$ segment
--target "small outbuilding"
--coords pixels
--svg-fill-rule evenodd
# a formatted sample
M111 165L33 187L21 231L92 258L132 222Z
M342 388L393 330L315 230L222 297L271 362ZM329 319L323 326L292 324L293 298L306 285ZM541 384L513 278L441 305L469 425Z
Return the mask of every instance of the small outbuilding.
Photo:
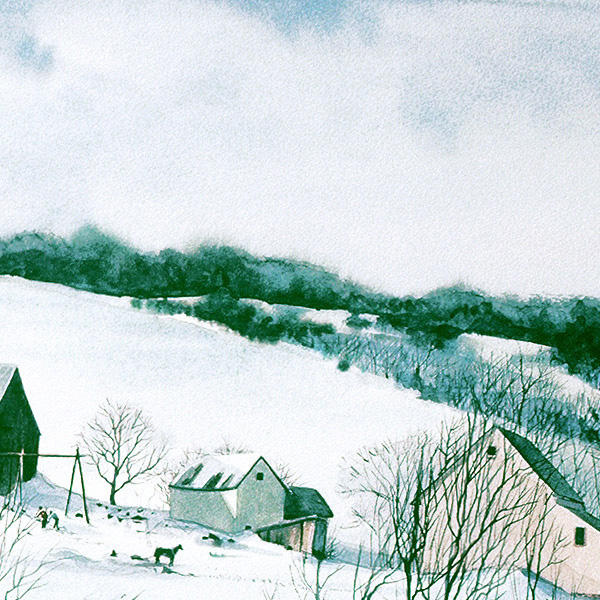
M262 456L252 453L239 453L224 455L206 455L195 465L187 469L170 487L170 514L172 518L199 523L213 529L231 533L235 533L248 529L254 530L280 522L283 518L285 499L289 489Z
M312 554L318 558L326 556L327 530L328 519L333 517L333 513L321 494L314 488L291 486L286 496L284 510L284 520L279 523L259 529L257 532L263 540L281 545L287 548Z
M253 530L264 540L278 544L290 549L324 556L327 536L327 520L332 517L333 513L319 492L312 488L287 486L262 456L250 453L239 453L226 455L208 455L182 473L170 487L170 514L173 519L195 522L210 528L228 533L236 533L249 529Z
M34 477L37 471L37 455L39 447L40 431L25 393L17 365L0 364L0 493L5 494L12 489L19 479L27 481ZM22 453L27 454L21 459L17 454L9 456L5 453Z

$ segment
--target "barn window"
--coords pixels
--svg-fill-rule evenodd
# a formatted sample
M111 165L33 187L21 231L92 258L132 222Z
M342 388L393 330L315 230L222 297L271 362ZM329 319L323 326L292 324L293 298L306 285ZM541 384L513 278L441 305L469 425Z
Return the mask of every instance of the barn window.
M585 528L583 527L576 527L575 530L575 545L578 546L585 546L586 540L585 532Z
M262 472L257 472L256 474L256 478L258 481L262 481L264 478L264 473Z
M495 446L491 445L490 445L487 450L487 456L491 458L495 457L497 454L497 449Z

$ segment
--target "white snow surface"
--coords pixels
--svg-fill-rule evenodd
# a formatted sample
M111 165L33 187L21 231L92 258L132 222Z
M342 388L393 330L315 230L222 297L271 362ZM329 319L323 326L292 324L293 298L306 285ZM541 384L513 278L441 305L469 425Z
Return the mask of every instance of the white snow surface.
M495 358L522 355L526 357L548 356L551 351L550 347L530 342L523 341L476 334L463 334L459 337L462 342L471 346L487 360Z
M537 362L547 366L549 374L563 395L571 398L574 406L578 406L577 397L582 395L595 399L596 403L600 403L600 395L597 389L593 387L575 375L569 374L566 365L552 365L552 349L548 346L522 341L475 334L463 334L458 337L461 348L473 351L483 359L492 362L496 360L519 360L522 356L530 367Z
M210 531L198 525L169 519L167 512L132 506L111 506L103 502L90 501L90 526L84 521L81 496L74 495L68 517L63 514L67 492L39 474L23 486L22 494L26 511L21 518L23 525L29 527L20 565L27 570L41 565L39 587L26 595L27 600L162 600L166 598L225 600L263 600L270 597L279 600L298 600L309 597L301 579L305 575L310 583L314 583L314 559L308 558L304 564L300 554L263 541L250 532L232 536L218 534L216 539L209 538ZM327 561L323 566L322 579L332 574L324 592L328 600L346 600L351 599L355 567ZM54 510L60 515L59 530L44 528L34 518L39 505ZM376 593L374 600L390 600L403 597L403 585L400 579ZM506 600L516 600L525 595L524 578L515 575L506 588ZM172 548L182 545L171 568L164 557L159 565L154 561L154 550L159 547ZM357 582L365 581L366 571L360 568ZM0 582L0 592L3 597L7 582ZM539 592L540 600L547 600L551 595Z
M341 461L363 446L398 438L425 427L435 427L454 412L444 406L421 400L415 391L398 389L391 381L352 369L344 374L336 368L336 362L308 349L283 343L273 345L249 341L226 329L212 330L193 320L161 316L132 308L126 301L45 283L33 282L13 277L0 277L0 362L17 364L34 413L42 433L40 453L63 453L75 449L78 433L105 399L130 402L143 408L175 449L199 447L211 450L226 440L261 454L270 464L286 463L301 478L299 483L319 489L336 514L334 526L347 525L346 506L337 492ZM39 470L60 485L68 485L72 466L68 459L40 459ZM121 491L118 501L132 503L158 502L153 484L148 484ZM108 493L90 465L84 470L90 494L101 499Z
M353 541L347 500L337 492L341 460L366 445L399 438L422 428L436 428L455 413L446 407L421 400L415 391L399 389L387 380L354 370L342 374L333 362L310 350L285 344L271 345L251 342L223 328L210 328L193 320L161 316L131 308L128 301L10 277L0 277L0 362L18 364L27 394L42 433L40 452L61 454L75 448L78 433L105 398L131 402L145 409L174 448L218 446L225 439L261 454L272 466L283 461L302 478L302 484L318 488L336 513L331 528L342 541ZM81 496L75 494L68 518L63 515L73 462L68 459L40 458L38 477L24 486L23 495L28 508L23 520L33 524L25 546L33 561L44 561L51 569L27 599L161 600L165 598L264 600L276 591L278 600L299 599L300 555L262 541L250 533L214 541L206 538L208 531L197 525L175 521L149 501L158 497L151 482L119 494L120 507L106 506L107 490L88 464L84 469L92 524L83 521ZM353 567L346 566L332 578L327 596L331 600L352 598ZM61 515L61 531L44 530L32 520L40 504ZM153 564L155 547L173 547L181 543L172 574ZM402 597L402 590L391 586L377 596L381 599ZM516 598L520 595L511 588L505 598ZM131 520L136 515L143 517L139 524ZM136 554L147 560L131 559Z

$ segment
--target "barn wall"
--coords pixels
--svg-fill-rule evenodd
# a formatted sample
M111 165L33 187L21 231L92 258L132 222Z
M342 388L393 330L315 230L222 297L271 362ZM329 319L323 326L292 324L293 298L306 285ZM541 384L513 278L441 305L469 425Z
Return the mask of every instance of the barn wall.
M301 549L302 541L302 523L295 523L293 524L275 527L259 532L259 536L264 540L284 547L284 548L298 551Z
M504 544L488 555L488 565L502 564L502 558L511 555L531 533L527 529L534 524L542 522L545 502L549 502L551 511L545 521L544 528L550 535L551 542L547 543L541 553L541 564L545 565L558 560L561 564L543 571L543 577L550 581L554 581L567 592L596 595L600 593L600 578L597 567L600 562L600 533L564 507L557 504L548 486L542 482L525 461L503 436L498 433L494 436L494 443L498 450L498 455L490 461L490 468L494 468L495 461L511 460L514 468L526 474L519 488L513 491L514 503L519 502L518 496L523 494L528 498L538 497L539 501L527 520L511 524L508 532L504 523L500 523L489 534L496 539L501 539L501 535L507 535ZM435 571L437 557L443 555L450 542L445 524L445 515L454 511L448 507L440 492L436 505L435 513L431 515L433 523L438 522L440 526L429 533L424 556L424 565L427 570ZM574 546L575 527L584 527L586 531L586 545L581 547ZM556 536L562 536L567 542L564 547L555 548L552 543ZM489 490L470 489L468 493L474 498L493 489L493 480ZM515 566L522 568L528 567L524 555L517 559ZM470 564L466 568L476 568L476 561ZM474 516L474 525L478 522ZM510 504L510 497L505 500Z
M266 541L280 545L290 550L305 552L310 554L317 555L324 552L326 543L326 536L327 524L324 519L307 518L306 520L284 523L266 529L259 532L259 536Z
M19 471L19 458L15 456L0 456L0 494L5 495L13 488L17 480ZM0 425L0 452L13 452L18 445L18 433L15 429L4 427Z
M234 518L232 512L219 492L204 492L196 490L187 490L171 488L170 497L170 516L175 519L194 522L204 525L210 528L233 533Z
M264 460L260 459L241 483L238 489L238 513L234 523L235 531L242 531L248 527L256 529L278 523L283 520L285 496L286 492L281 483ZM258 472L263 474L263 480L256 479Z
M283 518L285 491L281 483L273 473L265 461L261 459L248 474L237 490L219 491L205 491L186 489L171 488L170 505L170 513L173 518L196 522L218 530L234 533L242 531L248 528L255 529L281 522ZM263 473L263 480L257 480L257 473Z
M308 553L312 553L313 551L314 524L314 521L303 521L302 524L302 540L301 551Z
M324 554L326 549L327 541L327 521L324 519L320 519L316 521L315 520L312 548L313 553L318 554Z
M566 545L562 552L563 562L549 571L551 578L556 580L559 585L568 592L593 595L600 594L600 574L597 569L600 562L600 533L574 514L562 506L555 504L553 511L555 522L555 530L561 532ZM585 546L575 546L575 530L578 526L585 529Z

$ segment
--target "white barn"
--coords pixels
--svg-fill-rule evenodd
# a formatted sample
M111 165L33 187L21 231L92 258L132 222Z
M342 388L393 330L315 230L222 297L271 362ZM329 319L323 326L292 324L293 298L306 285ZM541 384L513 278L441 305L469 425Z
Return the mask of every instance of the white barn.
M281 522L283 518L286 495L291 491L262 456L252 453L240 453L225 455L206 455L195 465L185 470L170 486L170 514L172 518L199 523L213 529L231 533L235 533L248 529L256 530Z
M474 539L481 550L473 553L464 566L468 569L477 567L480 556L487 556L489 566L502 563L502 555L512 556L515 549L521 547L522 541L542 531L546 542L536 549L533 540L527 551L515 556L515 565L525 572L529 569L535 574L537 565L543 569L542 579L561 588L570 594L600 596L600 519L588 512L582 498L548 459L533 443L515 432L498 427L472 447L483 457L492 473L501 474L490 479L485 497L493 497L499 488L493 487L511 479L512 474L521 472L524 476L513 489L506 485L507 493L499 493L496 497L507 503L535 499L538 504L530 508L530 519L521 519L507 525L500 520L492 531L497 537L499 527L504 531L505 542L493 552L486 553L487 538ZM431 521L433 525L426 544L424 563L428 570L436 571L438 557L442 556L452 542L448 525L448 516L456 512L456 503L448 504L440 478L434 487L437 499ZM473 500L484 492L474 487L465 491L464 504L470 511ZM471 525L474 530L481 525L476 514ZM528 563L527 554L536 552L534 564ZM498 463L508 465L506 474ZM454 477L450 470L446 477ZM536 526L530 531L531 524Z

